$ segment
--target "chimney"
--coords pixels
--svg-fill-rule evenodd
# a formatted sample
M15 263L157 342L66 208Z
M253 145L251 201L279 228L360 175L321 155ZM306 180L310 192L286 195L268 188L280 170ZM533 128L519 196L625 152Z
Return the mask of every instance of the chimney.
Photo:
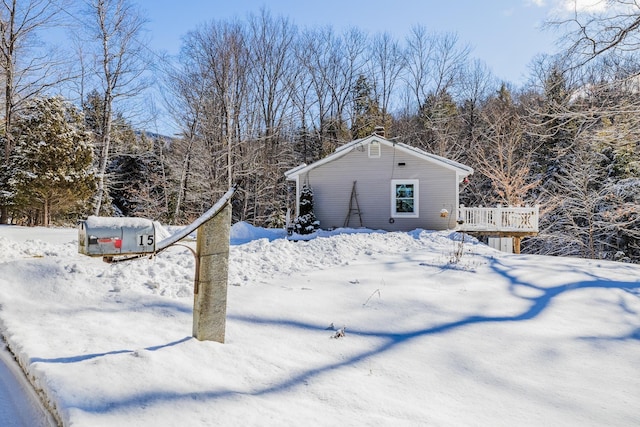
M384 126L376 126L374 129L374 134L376 135L384 138L385 136L385 130Z

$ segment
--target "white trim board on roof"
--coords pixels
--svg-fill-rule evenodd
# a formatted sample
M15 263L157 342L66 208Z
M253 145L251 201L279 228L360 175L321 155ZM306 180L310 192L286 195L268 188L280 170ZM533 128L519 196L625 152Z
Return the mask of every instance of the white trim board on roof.
M332 154L309 165L302 164L285 172L286 180L295 180L297 176L306 173L315 168L339 158L347 154L360 145L366 145L373 141L377 141L386 146L400 150L410 155L429 162L438 164L448 169L456 171L457 174L464 177L473 174L474 170L470 167L454 161L432 154L426 152L418 148L410 146L406 144L393 142L381 137L377 135L372 135L368 137L352 141L337 148Z

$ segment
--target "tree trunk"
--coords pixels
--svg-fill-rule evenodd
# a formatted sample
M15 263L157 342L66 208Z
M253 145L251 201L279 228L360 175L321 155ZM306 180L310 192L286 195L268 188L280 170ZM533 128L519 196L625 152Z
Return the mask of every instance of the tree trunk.
M50 199L47 197L45 197L43 203L43 226L45 227L49 227L50 223Z
M13 149L13 144L11 131L13 94L14 62L15 41L14 34L16 0L13 0L9 17L9 22L0 22L0 28L2 28L3 58L3 67L5 83L5 89L4 94L5 98L4 109L4 134L6 139L4 153L4 159L5 165L9 164L11 153ZM8 224L8 207L3 205L0 209L0 224ZM4 34L8 34L8 39Z
M94 215L99 216L106 189L105 191L105 177L108 159L110 144L111 122L111 114L109 106L105 105L104 122L102 140L103 145L102 150L98 174L98 188L96 198L96 203Z
M180 178L180 182L178 190L178 195L174 212L173 218L173 222L177 223L179 216L182 203L183 200L186 199L187 191L188 180L190 171L191 159L191 149L193 144L193 140L191 137L190 140L185 157L183 163Z

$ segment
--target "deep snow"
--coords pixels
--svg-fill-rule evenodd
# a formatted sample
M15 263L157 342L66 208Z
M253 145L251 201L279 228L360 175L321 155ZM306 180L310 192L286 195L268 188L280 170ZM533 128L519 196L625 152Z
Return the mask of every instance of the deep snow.
M499 253L459 233L416 231L404 234L353 230L324 231L309 241L287 241L282 231L258 229L241 222L232 228L226 343L200 342L191 337L194 260L187 248L173 247L153 258L112 265L77 253L76 230L0 226L0 326L10 348L60 419L69 426L345 425L528 426L640 426L640 266L610 262ZM461 243L465 254L453 263ZM332 338L344 326L345 337Z

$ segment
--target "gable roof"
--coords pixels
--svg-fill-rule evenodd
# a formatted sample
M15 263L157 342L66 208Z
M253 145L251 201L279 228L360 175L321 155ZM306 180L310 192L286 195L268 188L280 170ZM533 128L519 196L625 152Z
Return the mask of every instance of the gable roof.
M408 144L394 142L375 134L353 141L339 147L331 154L311 164L302 164L285 172L285 175L288 180L293 180L300 175L306 173L315 168L344 156L358 147L367 145L373 142L378 142L383 145L400 150L421 160L441 166L454 171L459 175L463 177L473 174L473 168L446 158L429 153L418 148L407 145Z

